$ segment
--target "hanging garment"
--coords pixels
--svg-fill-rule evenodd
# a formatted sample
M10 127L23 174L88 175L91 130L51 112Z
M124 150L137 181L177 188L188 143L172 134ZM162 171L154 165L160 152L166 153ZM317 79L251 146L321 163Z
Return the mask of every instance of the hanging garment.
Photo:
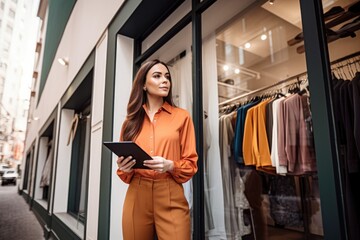
M272 131L271 158L272 166L275 167L277 175L278 174L285 175L287 172L287 167L285 166L281 166L279 162L278 145L277 146L278 140L278 117L279 105L280 101L284 100L286 98L282 97L277 99L272 102L272 109L273 107L272 114L273 120Z
M353 101L353 105L354 121L353 119L354 125L354 135L356 147L358 152L358 156L360 156L360 72L356 72L355 76L352 81L352 91Z
M233 239L234 237L239 231L236 214L236 209L234 201L233 178L234 180L236 165L233 159L232 151L231 147L233 146L234 132L231 122L233 118L233 114L237 114L235 111L234 113L226 115L221 116L220 119L219 133L220 139L221 168L222 173L224 197L225 222L226 232L228 239Z
M267 138L266 129L266 115L265 110L266 104L271 100L267 99L269 100L264 100L255 106L248 110L246 117L244 131L243 151L244 155L244 161L245 165L254 165L258 168L267 168L272 167L270 155L270 151Z
M277 119L278 119L277 124L277 131L278 129L277 136L277 142L279 165L287 169L288 165L288 161L286 153L285 148L286 137L284 129L285 122L284 111L284 102L286 98L280 100L278 104L278 108Z
M277 99L271 99L267 105L266 106L266 111L265 109L266 115L266 132L268 141L268 145L270 148L270 155L271 153L272 139L273 121L273 102Z
M247 235L251 233L251 225L249 224L246 225L244 217L244 210L249 209L251 211L249 202L248 201L244 193L245 189L245 185L243 179L240 174L240 169L236 168L235 178L234 180L235 200L235 205L237 209L237 216L239 228L239 233L237 237L237 239L241 239L242 236ZM248 173L244 176L245 180L248 174Z
M255 130L256 130L254 144L255 142L254 148L257 164L257 166L263 168L272 167L270 153L267 136L266 129L266 108L267 104L272 100L268 99L262 102L256 106L257 114L257 120Z
M269 201L270 199L270 214L276 225L283 226L288 226L299 227L303 226L303 224L301 216L301 212L299 208L299 198L296 194L294 178L293 176L286 176L272 175L274 176L269 176L270 182Z
M347 152L346 158L347 162L348 172L351 173L359 172L359 158L357 150L355 143L354 128L354 121L353 123L354 116L354 112L352 106L352 86L351 81L347 80L346 79L339 89L340 90L341 112L342 119L344 126L345 130L346 142L346 154Z
M284 100L284 114L285 144L285 150L287 158L288 172L299 175L300 174L312 173L316 171L316 162L312 124L312 120L308 101L308 97L305 93L304 95L295 94Z
M248 110L259 103L261 101L259 100L252 102L245 105L239 108L237 112L236 122L235 129L234 150L234 158L236 162L240 164L244 164L243 151L243 143L244 135L245 121L247 113Z
M286 167L288 173L297 175L315 172L316 170L316 164L314 142L312 127L312 121L309 103L309 99L308 95L293 94L284 99L279 101L278 105L277 122L277 145L279 161L279 166Z
M204 114L204 141L204 193L204 200L205 208L204 206L205 224L205 231L207 232L210 230L215 228L215 226L212 212L211 199L210 182L209 180L211 176L210 175L210 168L208 155L208 151L211 145L211 133L209 127L207 114Z
M348 80L338 79L334 77L332 81L333 93L333 103L335 116L335 124L339 143L340 167L341 175L343 176L344 198L347 213L346 217L349 224L349 239L359 239L360 233L359 223L360 215L360 208L357 203L360 201L360 194L358 190L358 183L360 178L359 167L359 151L360 133L360 113L359 109L360 103L360 86L359 88L360 73L356 73L354 77L351 81Z
M50 144L50 150L49 152L43 168L40 183L40 187L50 186L51 172L51 168L53 156L53 148Z
M67 145L69 145L73 140L76 134L78 124L79 120L79 114L75 113L73 118L71 124L70 132L69 132Z
M340 91L341 85L345 83L346 82L342 79L338 79L334 78L332 81L333 93L333 101L334 113L338 113L339 114L334 114L335 125L336 127L338 140L341 147L345 146L346 142L345 126L343 122L343 119L340 113L341 113L341 104Z
M252 147L254 137L255 139L254 132L255 125L254 124L256 115L255 107L252 107L247 111L244 128L244 136L242 150L243 148L243 156L245 165L252 165L256 166L256 158L255 156Z

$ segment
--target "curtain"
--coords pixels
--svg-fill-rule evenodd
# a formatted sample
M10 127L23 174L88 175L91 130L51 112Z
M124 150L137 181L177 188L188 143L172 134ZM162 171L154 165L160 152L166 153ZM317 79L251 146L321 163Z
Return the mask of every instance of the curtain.
M204 130L205 135L204 140L204 151L205 155L204 162L205 203L209 207L205 214L206 230L206 239L226 239L226 235L224 217L224 201L222 181L219 141L219 131L218 96L217 73L216 50L216 43L215 32L208 37L203 40L202 58L203 66L202 74L203 76L203 100L204 112L207 116L204 122L204 127L207 127Z

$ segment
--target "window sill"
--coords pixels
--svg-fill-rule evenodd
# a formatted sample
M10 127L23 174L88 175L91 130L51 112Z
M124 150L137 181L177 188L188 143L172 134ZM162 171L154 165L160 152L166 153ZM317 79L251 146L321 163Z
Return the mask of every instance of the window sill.
M40 205L46 210L48 209L48 202L46 200L40 199L35 199L36 202Z
M60 219L65 225L77 235L78 235L80 239L83 239L84 237L84 225L81 221L77 221L77 219L76 219L69 214L67 213L54 213L54 215Z

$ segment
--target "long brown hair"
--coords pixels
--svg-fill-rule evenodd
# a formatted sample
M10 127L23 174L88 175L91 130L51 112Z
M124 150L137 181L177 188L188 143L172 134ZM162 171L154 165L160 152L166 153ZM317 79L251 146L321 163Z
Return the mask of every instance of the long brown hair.
M122 131L122 140L127 141L132 141L136 139L141 130L142 124L146 113L142 106L146 103L147 99L146 93L143 89L146 81L146 77L149 70L155 65L160 63L165 66L170 74L169 68L166 64L159 60L155 59L147 62L142 65L138 71L133 82L133 85L127 107L127 116L123 124ZM172 99L172 83L168 94L165 98L164 96L164 101L168 102L170 105L174 106ZM171 83L171 75L169 79Z

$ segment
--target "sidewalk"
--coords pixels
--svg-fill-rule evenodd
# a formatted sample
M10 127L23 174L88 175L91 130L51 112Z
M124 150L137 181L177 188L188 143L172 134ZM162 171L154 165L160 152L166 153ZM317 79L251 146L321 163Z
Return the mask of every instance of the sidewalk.
M7 185L3 186L0 185L0 240L40 240L44 239L43 234L43 230L40 224L34 214L30 209L29 211L29 205L24 201L26 200L22 196L18 194L18 186L11 185Z

